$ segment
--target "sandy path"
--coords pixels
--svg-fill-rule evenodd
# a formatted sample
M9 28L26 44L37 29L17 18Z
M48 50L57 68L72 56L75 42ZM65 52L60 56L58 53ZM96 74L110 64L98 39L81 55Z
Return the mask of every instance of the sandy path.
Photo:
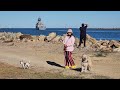
M47 72L56 73L58 72L63 74L66 75L78 76L82 74L77 70L66 70L63 68L61 68L61 66L64 66L64 58L63 51L58 48L62 46L57 44L43 43L32 43L28 42L30 43L16 43L15 46L6 46L9 44L6 44L0 43L1 44L0 51L0 61L3 62L4 62L17 67L20 67L19 61L23 59L25 59L25 61L30 61L32 67L30 67L38 72ZM117 54L114 55L116 56L109 55L106 57L91 57L93 61L93 71L91 73L95 75L100 75L107 76L111 78L120 78L120 64L119 53ZM80 61L79 57L82 52L76 51L75 51L73 55L75 59L75 62L77 66L77 68L80 68ZM58 66L48 64L46 61L47 61L58 64ZM89 74L88 77L89 79L89 76L92 74ZM80 53L75 53L78 52ZM59 66L60 64L60 67Z

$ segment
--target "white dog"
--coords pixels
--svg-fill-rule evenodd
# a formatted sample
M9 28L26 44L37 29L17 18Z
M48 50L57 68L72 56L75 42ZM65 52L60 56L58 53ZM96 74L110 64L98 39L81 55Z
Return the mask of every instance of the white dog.
M27 69L30 68L30 61L28 62L24 62L23 60L19 62L21 63L19 64L21 64L23 69Z
M81 68L81 72L87 72L87 70L91 71L92 67L92 62L90 57L85 54L83 54L82 57Z

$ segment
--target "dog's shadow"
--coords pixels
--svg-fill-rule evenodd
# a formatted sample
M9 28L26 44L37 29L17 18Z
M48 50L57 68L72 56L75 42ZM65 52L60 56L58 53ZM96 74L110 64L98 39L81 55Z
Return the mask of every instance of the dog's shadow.
M74 68L76 69L71 69L79 72L81 72L82 69L80 68Z
M51 61L46 61L47 63L53 66L55 66L59 67L64 68L64 66L61 66L61 65Z

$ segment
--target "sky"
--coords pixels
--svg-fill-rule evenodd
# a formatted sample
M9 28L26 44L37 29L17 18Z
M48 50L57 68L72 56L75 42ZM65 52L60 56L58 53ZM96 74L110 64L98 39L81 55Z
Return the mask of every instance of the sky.
M46 26L48 28L66 28L64 27L71 28L78 28L80 27L82 23L84 23L88 24L89 28L120 28L120 11L0 11L0 28L31 28L35 28L35 25L38 19L38 17L41 17L42 21Z

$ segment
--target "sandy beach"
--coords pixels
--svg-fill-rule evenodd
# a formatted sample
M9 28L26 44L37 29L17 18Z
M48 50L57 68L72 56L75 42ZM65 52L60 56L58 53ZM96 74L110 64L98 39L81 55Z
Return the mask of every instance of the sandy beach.
M47 79L51 78L53 79L57 78L64 79L74 78L81 79L119 79L120 77L120 57L119 59L120 52L115 52L107 53L106 56L95 56L96 52L92 51L90 51L86 48L79 49L75 47L75 49L73 53L74 60L77 67L77 68L73 70L67 69L69 70L64 69L64 57L63 44L61 43L55 43L40 41L20 42L22 41L17 42L13 42L5 43L1 40L0 41L0 70L0 78L3 79L9 78L16 79ZM81 56L84 52L85 53L91 57L93 64L93 70L89 72L85 73L80 72L81 64ZM20 60L29 61L31 62L31 66L30 69L22 69L20 64Z

